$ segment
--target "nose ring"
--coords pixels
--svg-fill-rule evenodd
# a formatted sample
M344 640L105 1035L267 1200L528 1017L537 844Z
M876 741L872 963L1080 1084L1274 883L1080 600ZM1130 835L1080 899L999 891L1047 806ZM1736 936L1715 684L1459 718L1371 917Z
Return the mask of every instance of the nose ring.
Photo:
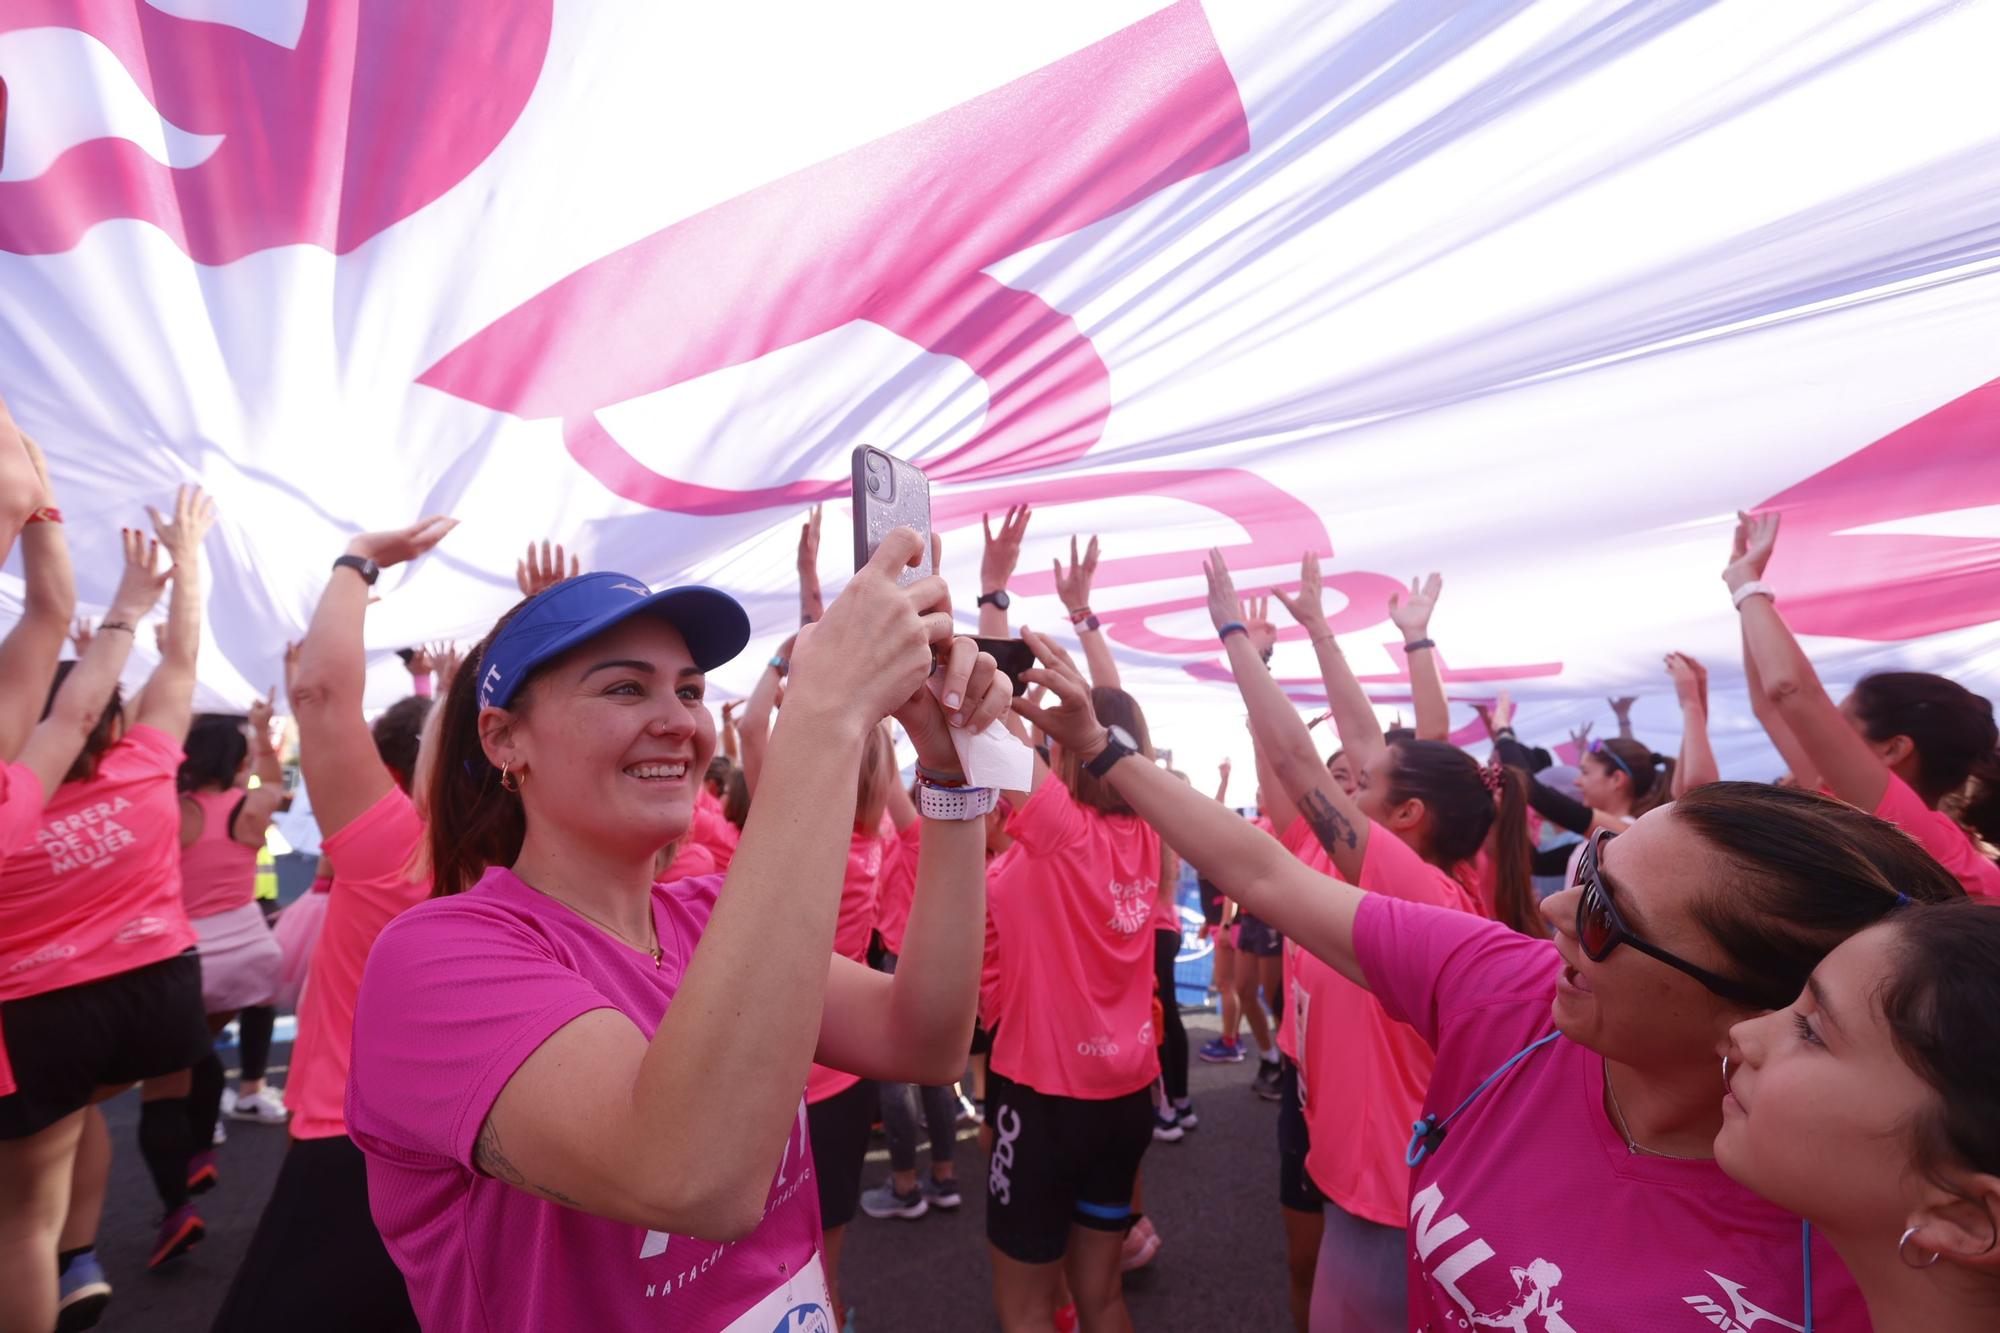
M1725 1090L1728 1090L1730 1082L1730 1060L1729 1056L1725 1054L1722 1058L1722 1079L1724 1084Z

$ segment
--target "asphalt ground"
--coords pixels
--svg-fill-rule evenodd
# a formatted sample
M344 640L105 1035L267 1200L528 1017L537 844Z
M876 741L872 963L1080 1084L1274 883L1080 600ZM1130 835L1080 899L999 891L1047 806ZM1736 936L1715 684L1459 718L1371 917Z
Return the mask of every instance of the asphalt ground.
M1135 1327L1142 1330L1286 1330L1289 1326L1277 1192L1276 1107L1249 1090L1255 1064L1210 1065L1194 1061L1190 1087L1202 1126L1178 1143L1154 1143L1144 1162L1144 1202L1164 1242L1153 1265L1127 1277L1126 1292ZM247 1246L280 1163L288 1135L278 1128L227 1121L229 1140L218 1152L221 1183L197 1202L210 1230L201 1247L155 1274L143 1266L158 1221L158 1206L136 1147L138 1101L136 1091L104 1104L114 1144L112 1179L97 1250L115 1292L100 1328L112 1333L177 1333L208 1328ZM986 1164L970 1129L964 1129L957 1161L965 1202L954 1214L935 1211L916 1221L856 1219L848 1230L840 1281L859 1333L994 1329L983 1218ZM1214 1014L1190 1012L1186 1016L1193 1047L1216 1034ZM877 1140L864 1170L865 1188L887 1175L886 1151ZM290 1046L280 1043L272 1051L273 1082L282 1082Z

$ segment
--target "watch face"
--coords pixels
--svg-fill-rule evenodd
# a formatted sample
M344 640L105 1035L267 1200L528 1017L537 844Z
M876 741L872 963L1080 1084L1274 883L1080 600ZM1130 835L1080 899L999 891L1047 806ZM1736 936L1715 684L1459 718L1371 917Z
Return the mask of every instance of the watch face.
M1009 608L1011 600L1006 590L1002 589L982 596L979 600L980 605L990 603L998 609L1005 611Z

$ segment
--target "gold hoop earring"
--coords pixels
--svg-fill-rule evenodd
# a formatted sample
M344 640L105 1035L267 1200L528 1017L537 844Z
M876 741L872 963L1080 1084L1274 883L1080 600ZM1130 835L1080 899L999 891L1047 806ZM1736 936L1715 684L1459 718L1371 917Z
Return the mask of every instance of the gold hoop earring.
M501 768L500 783L503 789L511 793L517 793L521 790L522 778L520 774L512 772L508 764L504 763Z
M1927 1261L1920 1263L1912 1262L1909 1256L1910 1242L1917 1233L1918 1227L1912 1226L1903 1233L1898 1246L1898 1258L1909 1268L1921 1270L1930 1268L1938 1262L1941 1256L1939 1252L1931 1251ZM1920 1246L1917 1252L1924 1253Z

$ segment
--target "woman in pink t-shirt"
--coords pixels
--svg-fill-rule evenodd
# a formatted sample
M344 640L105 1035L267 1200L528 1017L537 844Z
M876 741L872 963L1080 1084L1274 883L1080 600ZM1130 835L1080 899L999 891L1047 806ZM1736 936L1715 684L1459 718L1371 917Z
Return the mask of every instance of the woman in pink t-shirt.
M393 921L375 944L356 1009L347 1124L368 1158L370 1203L426 1329L758 1329L829 1317L803 1090L814 1060L866 1077L935 1082L957 1069L973 1021L981 909L978 819L992 793L948 784L958 765L946 714L975 729L1005 710L1009 686L969 639L953 639L945 584L934 575L900 588L894 578L921 550L914 533L897 528L798 644L787 702L774 728L748 824L727 878L653 884L653 855L688 827L694 789L716 744L702 674L740 651L750 630L740 606L712 588L650 589L631 577L601 572L567 580L516 606L478 649L447 695L428 800L435 898ZM921 791L926 830L903 965L892 979L833 952L856 774L869 731L893 713L933 777ZM935 646L947 652L938 698L927 685Z
M1482 914L1467 886L1470 867L1491 839L1498 900L1510 907L1510 926L1546 933L1538 917L1525 914L1530 893L1524 788L1444 741L1408 738L1389 743L1326 624L1316 556L1304 559L1298 595L1280 598L1314 642L1341 744L1355 776L1351 795L1321 761L1309 731L1260 658L1276 638L1259 598L1246 615L1219 552L1208 564L1209 608L1246 704L1263 776L1261 797L1287 845L1311 865L1376 893L1444 909ZM1340 1311L1356 1328L1395 1329L1406 1319L1405 1291L1395 1275L1406 1247L1404 1146L1431 1073L1431 1050L1415 1030L1317 958L1295 959L1292 999L1300 1099L1308 1134L1305 1170L1326 1203L1310 1298L1314 1324L1325 1324Z
M1125 1235L1136 1223L1133 1188L1156 1123L1149 1088L1159 1073L1153 1015L1154 979L1151 921L1161 868L1159 838L1109 788L1065 751L1057 751L1053 769L1036 757L1032 793L1009 793L1017 808L1007 827L1015 848L994 883L992 911L999 965L986 1119L996 1135L987 1187L987 1230L1000 1322L1014 1328L1052 1319L1064 1276L1086 1327L1117 1327L1125 1317L1118 1269ZM1097 715L1150 755L1147 723L1137 703L1124 691L1100 686L1089 696Z
M190 728L177 781L180 793L180 863L182 900L197 936L202 968L203 1000L211 1033L219 1033L243 1008L268 1002L276 990L283 955L255 899L257 854L283 797L279 760L270 739L271 705L262 699L252 706L246 740L244 719L225 715L202 715ZM189 1101L193 1154L188 1177L205 1189L216 1181L218 1172L212 1145L226 1080L219 1056L211 1049L194 1067ZM244 786L253 774L253 762L260 786L251 791Z
M1313 873L1280 846L1143 763L1130 762L1090 714L1087 688L1058 645L1030 636L1060 706L1033 716L1066 749L1092 760L1142 816L1223 887L1412 1026L1436 1051L1408 1204L1409 1328L1526 1327L1560 1311L1569 1327L1670 1331L1709 1311L1747 1325L1772 1316L1803 1327L1805 1301L1798 1221L1729 1181L1711 1159L1722 1110L1715 1053L1732 1025L1796 996L1814 964L1843 939L1911 898L1959 898L1958 884L1889 825L1824 797L1752 784L1714 783L1644 817L1615 839L1601 832L1580 864L1579 883L1546 902L1553 944L1470 914L1376 893ZM1830 1249L1814 1250L1812 1300L1821 1331L1867 1327L1852 1281ZM1314 1329L1372 1326L1315 1302Z
M1976 900L1900 911L1842 944L1819 964L1806 991L1791 1008L1739 1024L1730 1034L1717 1162L1736 1180L1808 1220L1843 1259L1859 1285L1874 1329L1958 1333L1992 1330L2000 1307L2000 1085L1994 1052L2000 1051L2000 908Z
M54 1322L57 1237L71 1250L90 1246L96 1217L65 1218L88 1105L145 1080L139 1142L166 1211L150 1260L155 1266L187 1251L204 1233L188 1198L187 1071L208 1048L193 935L178 895L174 777L190 712L200 620L200 547L214 512L199 490L182 490L172 520L154 516L160 542L124 532L125 570L111 607L75 664L45 664L57 682L42 720L9 770L9 784L46 797L37 815L13 825L0 884L0 1027L17 1087L0 1101L0 1201L6 1233L25 1242L0 1246L0 1327L48 1327ZM154 606L170 575L175 583L163 655L128 726L115 689L138 623ZM52 525L25 545L32 561L48 561L61 534ZM79 1209L101 1205L102 1176L79 1182ZM108 1168L108 1154L91 1153L83 1164L92 1174ZM160 544L174 563L168 574L154 574ZM31 583L54 572L44 564L29 569ZM59 578L68 581L67 556L61 554Z
M1779 514L1740 517L1731 560L1723 575L1741 615L1747 680L1756 713L1800 786L1825 791L1901 826L1958 878L1969 894L2000 899L2000 869L1991 852L2000 841L2000 736L1991 702L1944 677L1922 672L1879 672L1867 676L1836 706L1778 610L1776 590L1762 579L1778 538Z

